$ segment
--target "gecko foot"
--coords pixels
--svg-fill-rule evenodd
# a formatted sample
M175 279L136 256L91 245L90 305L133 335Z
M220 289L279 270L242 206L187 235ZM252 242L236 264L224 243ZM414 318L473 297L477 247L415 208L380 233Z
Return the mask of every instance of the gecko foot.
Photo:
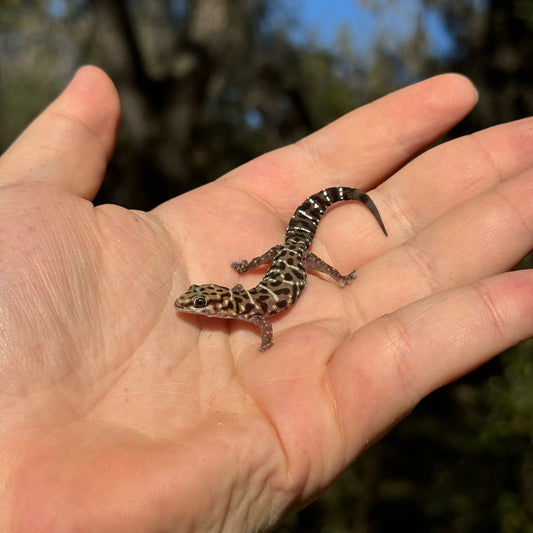
M248 268L249 264L247 260L242 260L240 261L235 261L231 263L231 267L235 269L238 273L243 273L248 271Z
M341 276L339 280L338 280L341 286L343 287L350 284L357 276L356 275L356 269L349 274L345 276Z
M266 342L262 342L261 346L259 347L259 351L264 352L268 349L273 346L274 343L272 341L268 341Z

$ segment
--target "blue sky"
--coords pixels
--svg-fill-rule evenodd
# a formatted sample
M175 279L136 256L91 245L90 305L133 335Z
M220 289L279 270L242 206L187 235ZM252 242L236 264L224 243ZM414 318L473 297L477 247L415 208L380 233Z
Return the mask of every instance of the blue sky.
M452 55L455 50L454 38L447 31L442 19L437 11L426 9L421 0L375 0L371 2L352 0L283 0L286 8L298 22L292 36L297 40L306 41L310 34L322 45L329 47L333 46L339 29L343 26L349 30L354 50L364 55L364 52L374 46L379 35L386 35L387 40L386 45L393 49L410 38L420 17L428 40L430 53L437 58ZM479 10L484 8L487 0L471 0L472 5Z

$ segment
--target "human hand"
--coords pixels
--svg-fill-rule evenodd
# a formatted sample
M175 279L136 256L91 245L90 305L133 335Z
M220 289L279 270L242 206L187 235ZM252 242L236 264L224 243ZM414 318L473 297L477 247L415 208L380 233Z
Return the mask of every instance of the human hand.
M331 481L357 454L408 412L427 393L478 366L502 350L531 335L533 277L531 271L505 272L531 249L533 180L533 120L529 119L493 128L441 145L406 163L463 117L476 102L471 83L456 75L440 76L402 90L359 109L296 144L262 156L213 183L169 201L148 213L92 203L113 148L119 113L118 97L108 78L94 66L82 69L62 95L35 121L0 160L0 350L2 393L0 400L0 531L51 532L259 531L272 526L290 506L299 506ZM172 303L191 283L255 286L262 274L237 274L229 265L234 260L253 257L283 240L283 232L295 207L310 194L333 184L369 189L390 235L386 239L367 210L356 204L342 204L323 217L311 249L344 273L358 268L358 278L345 290L323 277L310 275L307 290L293 308L273 318L275 345L266 353L258 352L259 328L240 322L177 314Z

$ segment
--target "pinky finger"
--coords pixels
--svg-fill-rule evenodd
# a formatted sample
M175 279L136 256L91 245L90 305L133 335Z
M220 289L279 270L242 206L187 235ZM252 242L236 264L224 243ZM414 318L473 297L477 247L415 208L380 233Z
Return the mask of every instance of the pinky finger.
M362 435L371 435L371 440L382 434L407 413L427 394L476 368L504 350L533 335L533 270L523 270L502 274L430 296L374 321L355 333L352 337L337 353L330 363L331 386L336 396L338 410L345 431L349 460L367 444L369 439L361 440Z

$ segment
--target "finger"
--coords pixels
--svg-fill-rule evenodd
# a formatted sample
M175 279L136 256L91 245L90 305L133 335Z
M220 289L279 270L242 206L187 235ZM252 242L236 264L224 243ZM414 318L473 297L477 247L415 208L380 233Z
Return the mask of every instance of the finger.
M117 92L111 81L104 72L95 67L87 66L80 69L63 92L20 136L0 160L0 185L4 185L24 182L54 185L86 198L93 198L101 184L107 164L114 147L120 111Z
M434 77L397 91L347 114L328 126L303 139L300 144L318 168L323 179L327 179L327 184L354 183L354 178L359 186L367 189L373 187L454 126L470 111L477 101L477 93L469 79L456 74L446 74Z
M366 283L361 283L352 297L357 298L366 320L369 320L431 294L478 280L508 270L518 263L533 247L533 213L530 207L533 197L533 169L497 186L453 209L419 232L403 244L378 257L360 269L360 280L363 276Z
M389 226L394 227L394 222L400 222L393 231L398 239L404 240L451 208L515 176L533 166L533 152L531 148L533 141L533 117L523 120L497 126L449 142L436 147L415 159L395 174L375 194L380 202L385 205L383 209L389 221Z
M342 272L350 271L354 266L362 265L358 270L359 281L348 293L352 298L352 305L361 310L356 317L367 321L429 294L511 269L533 246L533 213L530 208L533 197L533 174L524 171L533 167L533 117L495 127L443 144L416 158L371 194L378 204L389 233L388 239L381 238L372 220L366 214L347 207L328 214L321 223L314 246L318 253L327 258ZM385 248L391 248L387 254L381 255Z
M484 130L438 146L414 159L371 194L379 209L389 234L387 239L382 238L372 217L358 207L349 205L327 214L321 222L313 246L319 255L323 255L342 272L348 271L373 259L385 249L394 247L404 242L452 208L533 167L533 117ZM498 226L501 237L486 244L484 250L477 250L480 243L485 242L482 234L468 235L467 231L482 231L482 217L494 217L496 207L483 201L472 204L450 227L446 226L452 219L446 218L435 228L436 236L432 243L428 242L428 234L421 240L413 241L393 255L387 255L384 263L371 263L373 279L386 279L394 271L395 287L406 298L426 296L407 290L414 283L414 289L425 289L427 283L434 285L427 266L425 273L420 272L421 265L413 265L413 259L444 267L453 267L450 262L459 261L453 268L466 276L461 282L500 272L512 266L528 251L529 241L517 240L515 230L520 231L520 220L515 218L508 226ZM382 301L358 289L358 296L370 306L362 305L372 318L380 313ZM524 178L511 195L515 203L533 197L527 194L529 178ZM450 287L449 283L457 280L447 272L440 271L442 288ZM403 305L411 300L387 298L388 307ZM500 245L504 254L497 253L496 264L486 255ZM465 268L466 256L477 262L471 271ZM489 219L486 223L490 233L493 222ZM467 216L470 209L476 213L475 217ZM448 252L452 255L448 260L442 256Z
M517 271L488 278L471 285L445 291L419 301L375 321L356 332L330 361L329 374L346 440L349 444L347 460L353 459L353 455L369 443L360 439L371 434L377 437L415 406L418 401L430 392L472 370L507 348L533 335L533 271Z
M295 200L301 200L327 186L352 186L368 190L374 187L403 165L422 149L432 143L464 117L477 102L477 92L468 79L455 73L437 76L395 92L355 110L297 143L264 155L225 177L223 184L240 190L266 204L284 220L291 214L295 206Z

